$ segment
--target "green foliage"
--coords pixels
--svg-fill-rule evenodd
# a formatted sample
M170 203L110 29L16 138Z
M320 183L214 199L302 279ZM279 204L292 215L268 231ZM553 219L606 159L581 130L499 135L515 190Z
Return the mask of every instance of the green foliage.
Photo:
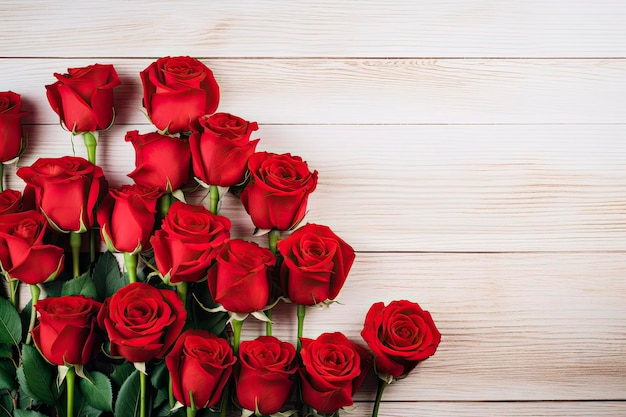
M132 417L136 415L139 408L140 394L140 386L139 371L135 370L122 384L115 402L115 415L117 416Z
M4 359L0 361L0 390L12 390L15 388L16 380L15 382L16 374L16 370L14 365L12 361Z
M22 326L19 314L11 302L4 298L0 298L0 343L18 345L22 339Z
M56 373L54 367L47 363L36 348L30 345L23 344L22 349L22 363L25 381L20 381L20 385L25 382L31 395L47 404L54 405L57 395L56 390L55 377Z
M95 265L93 275L93 281L95 285L97 294L97 299L101 301L115 293L119 289L128 283L128 279L127 275L122 275L121 273L116 259L112 253L108 251L101 254Z
M113 397L112 385L110 379L102 373L93 371L88 374L89 380L81 378L79 380L79 384L80 390L86 402L95 409L106 411L112 411Z
M72 295L82 295L88 297L96 298L97 294L95 285L88 272L78 277L72 279L64 283L61 292L61 296Z
M46 417L46 415L36 411L30 410L25 410L18 409L14 410L14 417Z

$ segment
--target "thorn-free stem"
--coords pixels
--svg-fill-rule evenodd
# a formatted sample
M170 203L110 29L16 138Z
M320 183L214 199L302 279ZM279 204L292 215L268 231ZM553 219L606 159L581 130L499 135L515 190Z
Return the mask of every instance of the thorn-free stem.
M133 254L128 252L124 252L124 263L125 267L128 272L129 282L133 283L137 281L137 274L138 254Z
M18 291L19 281L15 279L11 279L9 280L10 286L10 295L11 301L15 308L18 309L19 307Z
M81 135L83 136L84 143L87 149L88 159L92 164L96 165L96 153L97 141L94 134L91 132L85 132Z
M301 339L303 335L303 328L306 311L306 307L307 306L298 304L297 307L297 340L296 344L297 348L297 352L299 352L301 348Z
M209 188L209 200L210 204L209 207L209 211L214 214L218 214L219 195L219 191L218 187L214 185L210 185Z
M188 290L188 283L184 281L175 285L176 291L179 298L182 302L186 309L187 304Z
M26 344L30 344L32 339L32 335L31 333L34 327L36 320L36 311L35 307L39 299L41 291L38 285L29 284L31 295L31 311L30 318L29 327L26 340Z
M75 370L73 366L70 366L65 377L66 381L67 408L67 417L73 417L74 413L74 397L75 375Z
M243 320L239 320L233 319L231 323L233 331L233 350L236 357L238 356L241 337L241 333L243 322Z
M70 232L70 244L72 255L73 277L78 277L80 274L80 249L82 241L82 234L75 232Z
M140 371L139 373L140 381L140 417L146 417L146 375L145 373Z
M172 194L168 192L164 193L159 199L159 212L161 216L161 219L165 218L165 217L169 211L169 209L172 203Z
M384 390L388 384L388 383L380 378L378 378L378 386L377 393L376 397L372 414L372 417L378 417L378 413L382 397Z
M272 228L268 235L268 245L271 252L275 255L277 254L277 245L280 238L280 231L276 228ZM268 309L265 313L269 320L266 323L266 335L271 337L272 333L272 321L271 323L272 310Z
M4 191L4 187L3 183L4 179L3 175L4 171L4 166L0 161L0 192L2 192Z

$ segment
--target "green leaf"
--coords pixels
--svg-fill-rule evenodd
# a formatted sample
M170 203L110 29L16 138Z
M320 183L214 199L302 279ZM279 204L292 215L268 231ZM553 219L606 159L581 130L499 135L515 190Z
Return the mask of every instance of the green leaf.
M14 411L14 417L47 417L46 415L32 410L23 410L17 409L15 410Z
M86 297L91 297L95 298L97 294L95 285L88 273L86 273L78 277L72 279L63 284L61 295L63 296L68 295L82 295Z
M113 394L111 382L107 376L102 373L93 371L88 374L89 380L80 378L79 385L81 391L87 403L92 407L99 410L108 411L112 411Z
M115 293L119 289L126 285L128 282L120 272L119 266L117 260L111 252L107 251L107 252L102 253L95 265L93 275L93 281L95 284L97 292L97 299L101 301Z
M22 365L16 371L16 375L18 380L19 388L18 386L19 398L19 408L26 408L31 406L39 401L31 391L26 379Z
M0 417L13 417L12 410L13 412L13 399L10 392L6 392L2 395L0 395Z
M28 330L30 323L30 318L32 307L32 300L29 300L29 301L25 306L20 313L19 312L22 328L22 341L27 335Z
M128 379L135 369L132 363L128 362L124 362L123 364L113 365L113 371L111 374L111 379L114 384L119 387Z
M139 371L135 370L130 376L122 385L119 391L117 399L115 403L115 415L118 416L131 417L135 416L139 408L140 396L140 384Z
M13 364L10 360L2 360L0 363L0 390L10 390L14 389L16 385L15 381L16 375L16 370Z
M45 361L37 349L30 345L25 344L22 348L22 363L27 384L34 397L39 399L44 403L52 405L55 403L55 394L52 387L55 383L55 375L54 368Z
M13 346L9 344L0 344L0 358L4 358L8 359L13 357Z
M17 346L21 342L22 334L22 327L19 314L11 302L4 298L0 298L0 343L12 344Z

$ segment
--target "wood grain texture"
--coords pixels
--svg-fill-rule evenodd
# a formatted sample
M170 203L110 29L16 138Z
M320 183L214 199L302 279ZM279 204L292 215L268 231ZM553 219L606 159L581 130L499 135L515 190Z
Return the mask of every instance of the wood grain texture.
M257 149L302 156L319 174L319 187L310 197L307 221L329 225L359 251L573 251L626 250L626 213L622 205L626 198L626 150L624 125L584 126L580 125L518 126L283 126L261 125L257 136L262 138ZM134 152L130 143L124 141L125 132L132 128L146 133L152 129L147 125L122 125L102 133L97 158L112 187L131 182L126 175L134 169ZM73 153L69 134L56 125L29 126L30 144L18 166L30 165L37 157L56 157ZM228 195L222 211L234 220L234 235L249 237L254 227L237 199ZM24 184L14 175L15 167L7 167L7 186L22 190ZM203 191L198 191L189 202L208 204ZM86 156L84 146L78 137L75 146L77 156Z
M611 60L551 59L529 60L501 59L349 59L204 59L205 63L212 69L221 89L221 102L218 110L234 113L266 124L450 124L623 123L626 104L626 59ZM146 116L141 112L142 88L138 73L151 64L154 59L8 59L0 59L0 91L12 90L21 94L31 115L25 119L27 123L58 124L58 118L47 102L44 85L55 82L53 73L65 73L68 67L79 67L96 63L114 64L123 84L116 89L118 123L146 123Z
M463 0L427 1L396 0L390 1L303 1L297 2L260 0L199 2L191 0L173 2L148 0L134 1L48 1L24 2L12 0L0 4L3 28L0 38L0 56L74 57L78 56L139 57L155 57L184 54L217 57L345 57L377 56L382 57L486 57L626 57L626 29L623 24L626 14L619 0L580 0L572 2L531 0L479 1L468 2Z

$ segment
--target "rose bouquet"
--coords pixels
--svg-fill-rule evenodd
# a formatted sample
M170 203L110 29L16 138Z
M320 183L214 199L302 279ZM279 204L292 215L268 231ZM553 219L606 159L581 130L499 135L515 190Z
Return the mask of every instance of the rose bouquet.
M121 82L113 66L97 64L55 75L56 83L46 86L48 100L66 130L84 139L88 159L66 155L39 159L15 172L25 183L23 190L0 190L0 271L8 284L8 297L0 297L0 416L187 416L266 415L335 416L352 401L370 371L378 375L379 387L372 415L377 416L384 387L405 376L419 363L435 353L441 338L430 314L414 302L403 300L374 304L366 316L362 335L367 347L338 332L323 333L315 339L302 337L307 307L331 305L343 287L355 259L354 249L325 225L304 222L309 197L316 188L319 175L299 156L256 151L259 139L250 139L258 124L218 110L220 91L211 69L191 57L163 57L140 73L145 112L156 128L151 132L128 131L125 138L135 149L135 169L127 175L133 182L110 188L104 171L95 161L99 133L115 123L114 90ZM0 155L3 163L15 163L26 147L19 94L0 92ZM230 237L231 220L218 212L226 192L238 197L256 228L254 235L267 235L267 245ZM297 324L296 344L272 336L272 308L279 302L292 303ZM242 337L242 323L251 316L266 323L265 334ZM208 204L191 204L186 201L194 193L206 193ZM19 283L30 286L31 300L18 300Z

